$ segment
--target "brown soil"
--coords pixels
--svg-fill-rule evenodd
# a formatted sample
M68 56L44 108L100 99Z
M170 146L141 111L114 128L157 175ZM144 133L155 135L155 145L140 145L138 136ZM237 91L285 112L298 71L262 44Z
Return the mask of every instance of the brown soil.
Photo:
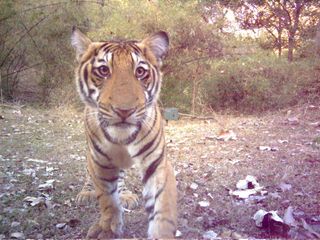
M223 238L232 238L246 237L255 238L286 237L270 229L258 229L252 218L257 209L277 210L279 215L283 215L288 206L292 206L294 210L293 215L299 224L302 218L318 232L320 224L320 210L319 206L320 192L319 184L320 178L320 106L305 105L286 110L267 113L261 116L247 116L217 115L215 120L207 121L193 120L181 120L169 123L166 127L166 139L169 159L173 162L177 175L179 198L179 224L178 229L182 234L181 238L202 238L205 231L212 230ZM12 233L23 233L25 238L54 238L59 239L84 238L89 226L99 217L96 203L89 206L76 206L74 200L84 181L85 147L81 113L71 109L38 109L8 105L0 107L0 173L0 238L9 238ZM141 200L139 208L125 214L125 238L146 237L147 225L147 217L143 210L143 203ZM251 197L246 200L240 200L228 193L236 188L236 183L248 175L254 176L267 193L262 197ZM141 184L133 168L127 175L129 188L140 194ZM289 236L307 239L314 235L300 226L290 229ZM215 139L221 130L232 130L237 136L237 140L223 141ZM32 206L24 200L27 196L42 197L48 201ZM42 191L37 187L49 179L55 179L53 187ZM209 207L200 207L199 201L209 201ZM273 150L260 150L258 146L267 146ZM288 184L288 189L281 189L281 184ZM190 187L193 182L199 186L195 189Z

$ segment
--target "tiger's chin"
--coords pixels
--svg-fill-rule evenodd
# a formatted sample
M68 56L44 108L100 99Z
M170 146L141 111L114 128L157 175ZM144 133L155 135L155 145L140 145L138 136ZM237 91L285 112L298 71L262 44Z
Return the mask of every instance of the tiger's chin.
M126 123L117 123L119 124L110 125L107 127L103 129L105 135L107 139L111 142L115 144L127 145L134 141L136 138L140 130L141 126L140 124L135 125Z

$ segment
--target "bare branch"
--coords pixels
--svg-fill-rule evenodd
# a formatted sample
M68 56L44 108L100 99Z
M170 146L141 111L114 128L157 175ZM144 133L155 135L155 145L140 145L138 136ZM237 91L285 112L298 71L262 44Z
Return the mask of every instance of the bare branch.
M0 63L0 67L2 67L6 61L6 60L11 53L15 48L18 43L23 40L23 39L31 30L37 26L49 16L45 16L32 26L13 44L13 46L8 52L4 58L1 64Z
M30 66L26 67L22 69L16 70L18 71L11 72L7 74L2 76L4 78L9 76L13 74L22 72L35 67L44 64L42 63L37 63L35 64L34 64Z

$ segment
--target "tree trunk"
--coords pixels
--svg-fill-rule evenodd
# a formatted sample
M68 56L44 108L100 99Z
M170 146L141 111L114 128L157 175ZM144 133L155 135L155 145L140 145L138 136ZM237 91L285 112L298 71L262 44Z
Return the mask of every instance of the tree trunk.
M294 43L294 33L290 32L287 34L289 35L288 40L288 61L291 62L293 61L293 57Z
M278 56L281 57L282 53L282 34L281 33L283 32L279 31L278 36L277 44L278 46L277 45L278 49Z
M293 12L293 22L290 27L288 33L288 61L291 62L293 61L293 52L295 45L295 36L299 26L299 21L300 15L303 9L305 2L302 2L298 0L296 0L295 3L295 8Z
M196 80L194 76L193 80L193 84L192 97L191 112L192 115L196 114L195 113L195 103L196 99L195 101L196 97Z

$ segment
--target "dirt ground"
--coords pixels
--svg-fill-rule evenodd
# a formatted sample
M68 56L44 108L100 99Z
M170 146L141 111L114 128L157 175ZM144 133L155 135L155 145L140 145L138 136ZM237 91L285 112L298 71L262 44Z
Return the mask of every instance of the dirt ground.
M175 168L179 194L179 202L178 237L183 239L194 238L283 238L287 236L298 239L315 238L320 232L320 106L307 104L280 111L269 112L259 116L223 115L216 115L210 120L191 120L185 119L169 122L165 128L168 154ZM81 112L74 109L40 109L2 104L0 108L0 238L49 238L58 239L85 238L88 227L99 217L97 204L77 207L74 200L84 181L85 171L85 143ZM286 235L271 228L265 229L256 227L253 215L260 209L277 211L281 218L290 205L292 209L295 222ZM143 210L143 200L137 209L125 213L125 229L124 238L137 238L146 237L147 225L147 217ZM244 178L248 175L254 176L263 188L263 194L257 193L244 200L230 194L235 189L238 181ZM133 167L127 174L129 188L141 196L141 183ZM231 130L234 138L228 141L218 140L221 130Z

